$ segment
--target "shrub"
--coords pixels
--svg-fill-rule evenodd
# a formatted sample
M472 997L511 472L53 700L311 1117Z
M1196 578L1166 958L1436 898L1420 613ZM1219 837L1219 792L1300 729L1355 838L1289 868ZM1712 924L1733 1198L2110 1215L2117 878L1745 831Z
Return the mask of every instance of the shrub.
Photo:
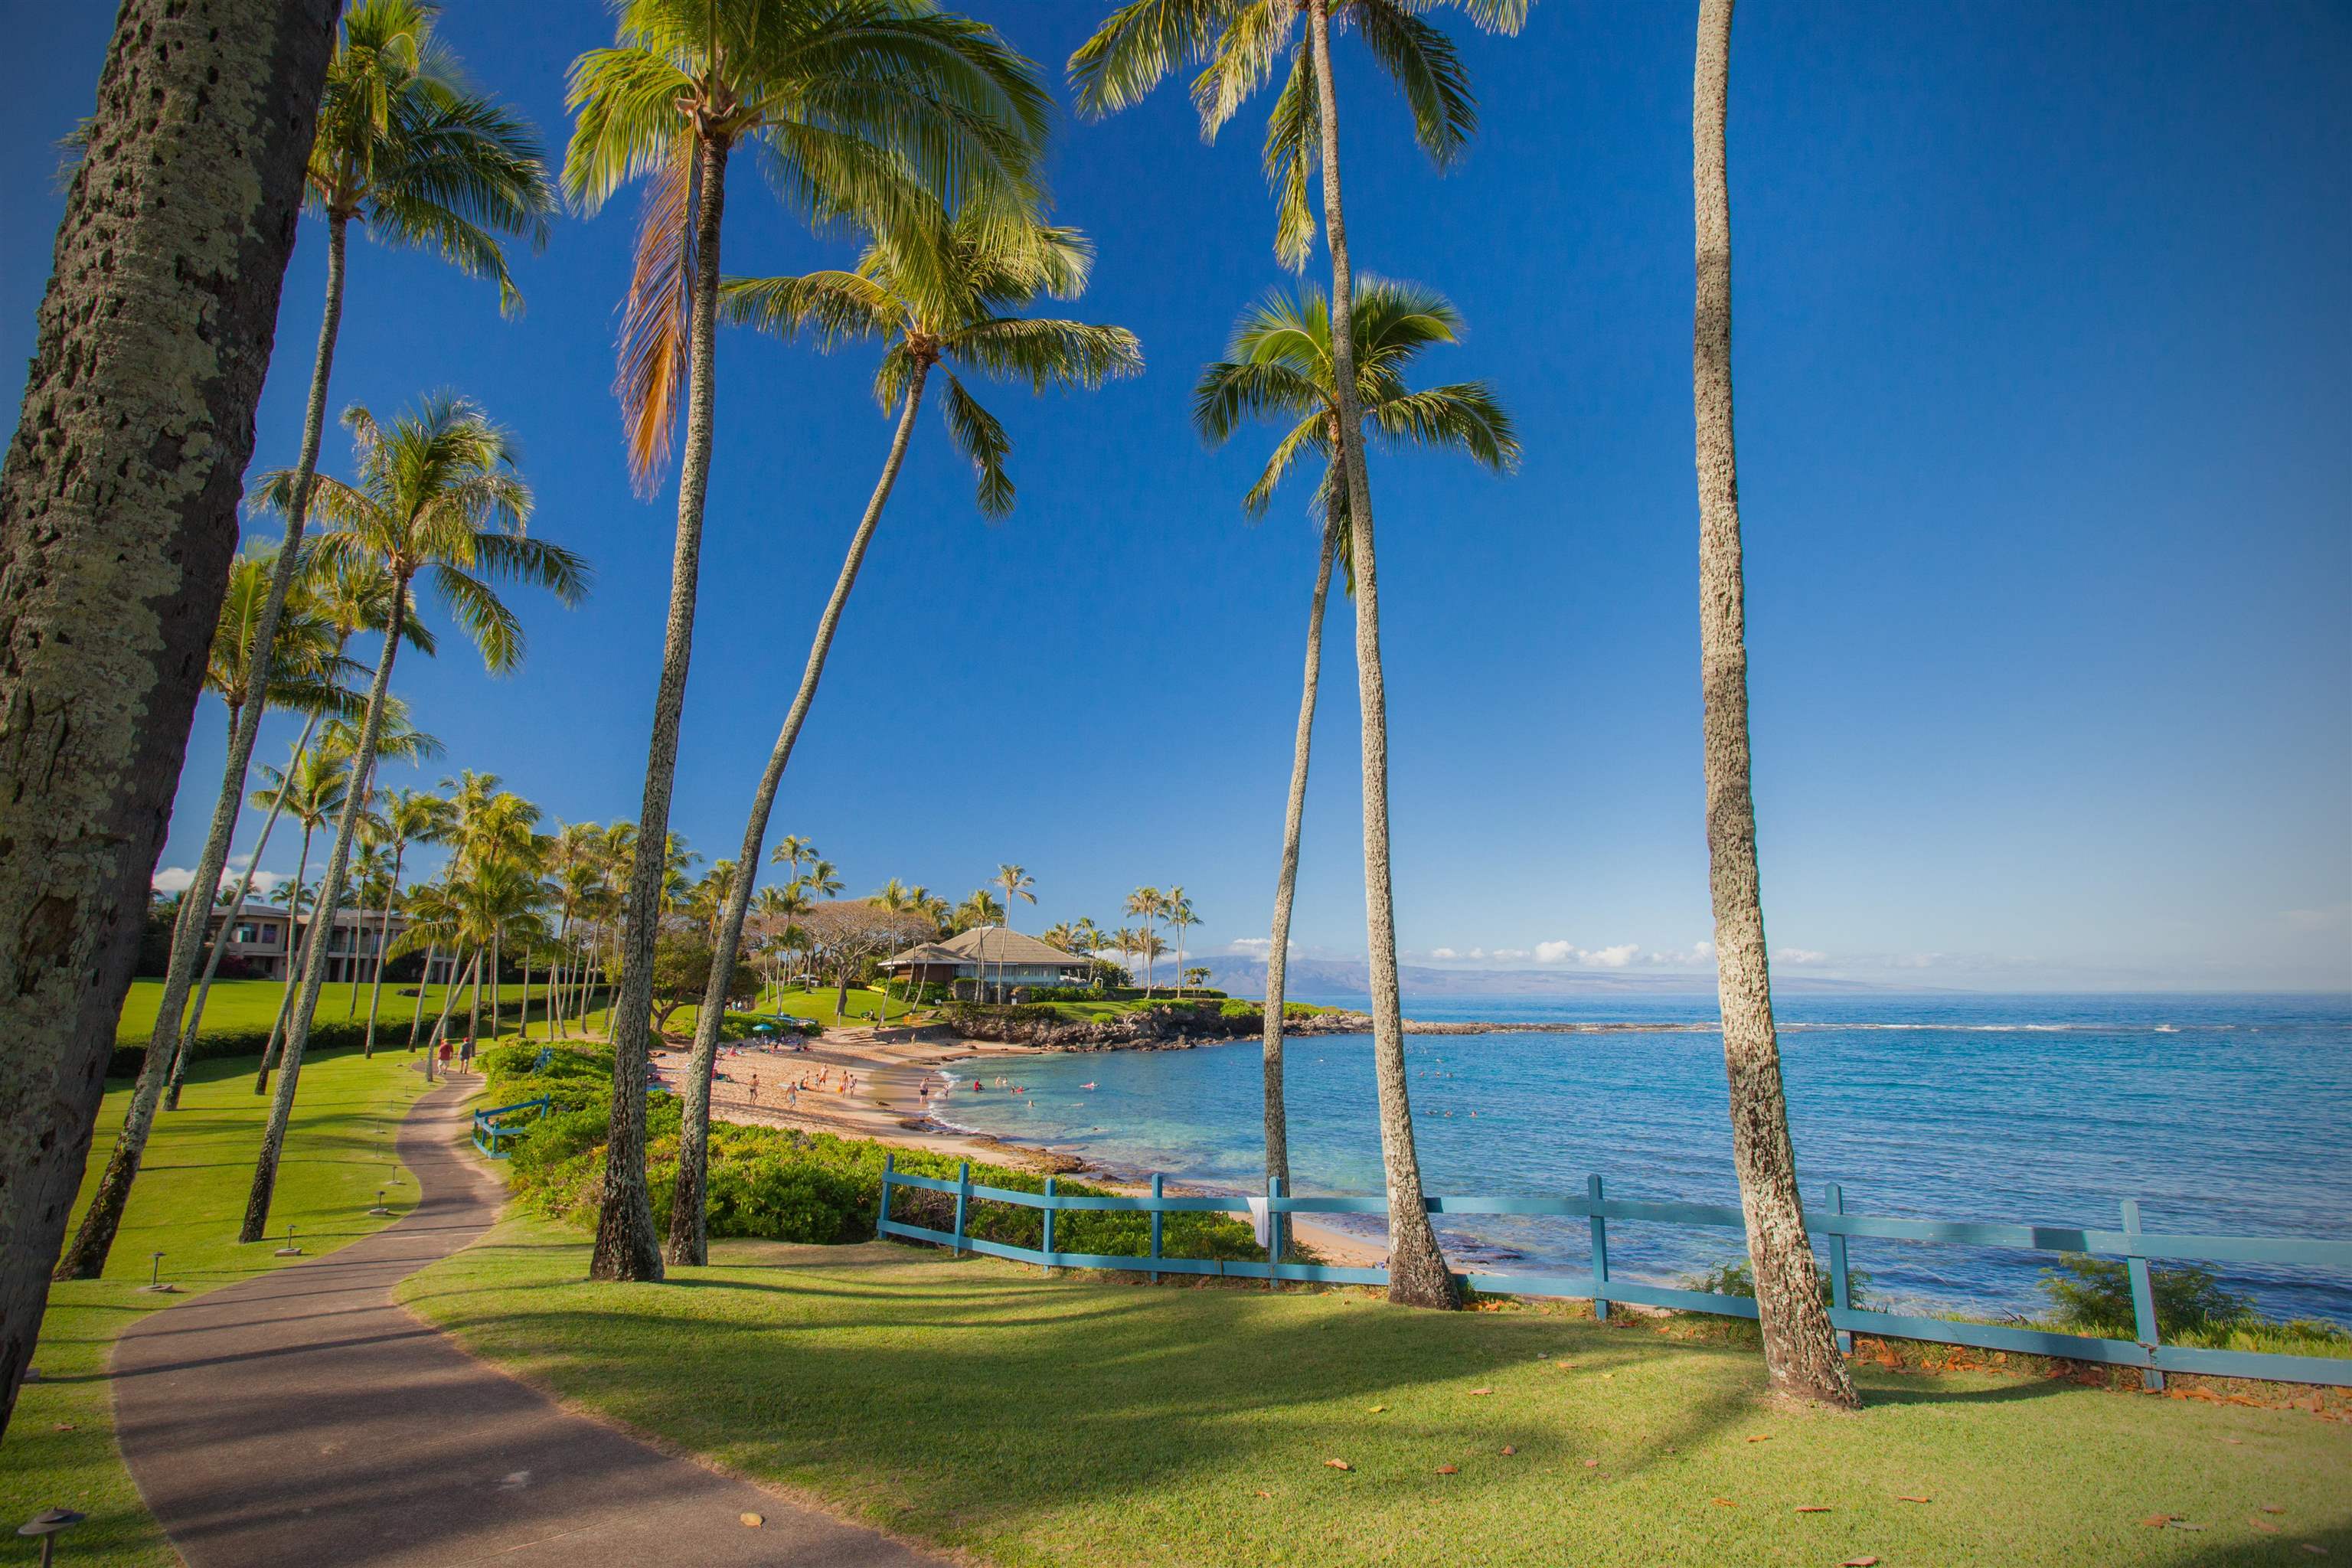
M225 1030L203 1029L192 1047L191 1061L238 1057L259 1057L265 1050L271 1031L266 1026L251 1026ZM365 1019L316 1019L310 1034L305 1056L363 1048L366 1034ZM142 1068L146 1053L144 1045L117 1044L110 1058L106 1076L115 1079L135 1078ZM395 1034L385 1020L380 1020L377 1032L377 1052L406 1048L406 1020L403 1018Z
M1713 1269L1685 1277L1680 1282L1682 1289L1752 1300L1757 1295L1750 1264L1744 1259L1721 1264ZM1864 1270L1848 1268L1849 1301L1853 1310L1868 1310L1867 1289L1871 1278ZM1825 1307L1832 1304L1833 1298L1832 1278L1828 1268L1816 1266L1818 1296Z
M2054 1304L2056 1322L2073 1331L2109 1338L2134 1339L2137 1329L2126 1261L2069 1254L2056 1268L2042 1270L2042 1288ZM2251 1299L2224 1289L2210 1271L2200 1268L2150 1266L2150 1279L2159 1333L2167 1339L2242 1324L2260 1323Z

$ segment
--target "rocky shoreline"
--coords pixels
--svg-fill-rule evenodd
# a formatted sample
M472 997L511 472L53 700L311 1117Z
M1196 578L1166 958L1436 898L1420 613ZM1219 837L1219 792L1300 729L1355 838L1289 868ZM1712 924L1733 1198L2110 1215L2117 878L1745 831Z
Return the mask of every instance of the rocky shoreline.
M1184 1049L1263 1035L1264 1017L1258 1010L1227 1013L1220 1003L1188 1006L1155 1006L1109 1018L1081 1021L1024 1016L1020 1010L963 1009L950 1020L950 1028L961 1038L1058 1052ZM1463 1036L1519 1032L1599 1034L1674 1032L1688 1029L1688 1025L1635 1023L1430 1022L1407 1019L1402 1026L1407 1035ZM1333 1010L1289 1019L1284 1026L1285 1037L1298 1037L1370 1033L1373 1022L1368 1013Z

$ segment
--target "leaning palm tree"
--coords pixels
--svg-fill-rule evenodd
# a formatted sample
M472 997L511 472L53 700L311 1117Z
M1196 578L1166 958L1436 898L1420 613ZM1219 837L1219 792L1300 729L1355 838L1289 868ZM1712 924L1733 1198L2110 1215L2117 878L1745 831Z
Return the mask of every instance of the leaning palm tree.
M1024 316L1022 309L1039 295L1071 298L1084 288L1090 256L1082 236L977 200L954 217L927 205L919 220L878 229L854 271L729 282L723 290L727 315L792 337L809 332L824 347L853 340L874 340L884 346L875 388L884 409L898 408L892 442L815 632L802 679L755 791L744 834L741 865L756 868L776 794L816 693L834 637L907 452L929 379L936 368L943 384L941 402L950 439L980 473L979 503L984 514L1000 516L1013 505L1013 488L1003 470L1011 444L1002 426L973 396L956 371L1026 380L1033 389L1093 385L1141 364L1133 336L1118 327ZM733 891L714 928L713 963L687 1070L677 1190L667 1250L669 1262L700 1264L705 1255L701 1215L709 1078L751 885L747 876Z
M1331 321L1327 300L1311 289L1300 300L1273 295L1241 317L1224 359L1203 369L1195 389L1195 424L1213 445L1229 440L1245 418L1271 419L1285 428L1272 456L1242 502L1250 517L1262 517L1280 484L1303 456L1319 457L1322 523L1267 963L1263 1028L1266 1175L1289 1185L1283 1042L1286 960L1319 677L1325 606L1335 559L1352 579L1350 542L1336 434L1340 415L1332 373ZM1520 448L1507 413L1486 384L1473 381L1414 390L1404 376L1412 361L1431 347L1458 341L1461 317L1443 296L1417 286L1369 278L1354 298L1352 339L1358 346L1356 405L1362 423L1385 447L1456 450L1496 472L1514 466ZM1404 1160L1418 1171L1401 1054L1383 1067L1382 1084L1393 1087L1399 1104L1382 1107L1384 1135L1397 1127Z
M1776 1394L1853 1408L1860 1402L1820 1296L1813 1255L1804 1226L1771 1005L1750 773L1742 551L1736 464L1731 344L1731 245L1726 139L1732 0L1702 0L1696 53L1693 123L1696 283L1694 363L1702 660L1703 744L1708 848L1722 1035L1727 1069L1732 1141L1769 1383Z
M520 303L507 270L501 237L543 243L555 203L535 133L523 120L467 86L457 58L435 37L436 7L420 0L358 0L348 8L328 72L304 178L304 205L325 219L328 243L325 303L310 384L300 445L285 500L285 543L254 622L257 643L271 647L293 581L309 514L343 305L347 233L354 222L381 245L433 249L471 276L495 278L506 310ZM243 722L233 732L213 820L191 883L194 907L208 908L221 880L265 702L257 672ZM176 930L147 1058L160 1068L173 1056L205 925L200 919Z
M1319 162L1324 229L1332 268L1334 380L1340 411L1337 438L1355 576L1356 644L1361 719L1363 831L1370 977L1391 1213L1391 1300L1452 1308L1460 1295L1425 1217L1417 1174L1393 1135L1406 1113L1389 837L1386 703L1381 655L1372 509L1357 407L1352 275L1343 213L1338 110L1330 45L1334 24L1357 27L1378 62L1402 89L1420 144L1442 165L1459 156L1476 123L1467 76L1450 40L1423 14L1446 0L1133 0L1112 14L1069 63L1082 111L1103 114L1140 99L1183 57L1204 64L1192 91L1205 133L1213 137L1289 54L1289 73L1273 110L1265 148L1265 167L1278 192L1276 252L1289 264L1303 267L1312 238L1307 170ZM1529 0L1449 0L1484 28L1516 32ZM1293 44L1295 18L1305 13L1305 41Z
M385 429L362 406L346 412L360 458L356 483L315 479L313 501L333 526L318 545L326 560L373 561L392 581L392 609L352 764L353 776L365 780L373 764L394 667L413 588L423 576L468 634L494 674L512 670L521 659L525 639L518 618L496 591L500 580L545 587L566 605L576 604L587 590L588 568L572 551L526 535L530 494L512 468L512 447L505 433L463 399L437 395ZM246 1210L244 1239L258 1239L267 1222L277 1167L325 966L327 921L320 921L306 944L302 989L287 1032L284 1066ZM365 792L354 791L345 805L322 879L320 905L333 910ZM259 490L267 505L290 507L298 476L283 471L264 476Z
M1022 866L1001 863L992 881L1005 892L1006 917L1002 923L1008 931L1010 910L1016 899L1034 904L1034 880ZM1005 989L1003 981L1003 959L999 958L997 994L999 1001L1003 1000Z
M1184 983L1182 972L1183 959L1183 933L1190 927L1199 922L1196 910L1180 884L1168 889L1163 909L1163 918L1175 935L1174 954L1179 973L1178 990L1181 996Z
M885 0L620 0L615 47L584 53L572 64L567 101L577 116L563 174L567 195L591 214L631 178L651 179L622 329L617 381L632 471L642 492L656 487L683 402L687 434L680 463L671 598L638 826L649 837L666 833L690 652L712 435L713 356L725 182L731 153L742 145L761 154L774 186L812 219L901 216L925 193L956 201L1001 184L1029 193L1049 109L1033 64L1004 45L992 28L961 17ZM641 858L626 906L615 1028L616 1068L604 1200L590 1273L596 1279L657 1279L663 1272L644 1171L645 1064L659 888L657 865Z
M1156 954L1148 951L1151 940L1152 923L1161 915L1165 897L1157 888L1147 886L1136 889L1125 901L1122 912L1139 919L1145 923L1137 931L1146 945L1137 950L1145 952L1147 970L1147 997L1154 988L1150 961Z
M288 942L280 999L253 1089L257 1095L267 1092L269 1073L298 989L298 933L303 930L301 916L307 896L309 855L315 833L339 815L350 795L348 758L321 744L293 756L286 771L265 765L261 771L265 787L255 792L251 804L257 809L283 810L301 827L297 871L290 883L280 883L275 892L289 893Z

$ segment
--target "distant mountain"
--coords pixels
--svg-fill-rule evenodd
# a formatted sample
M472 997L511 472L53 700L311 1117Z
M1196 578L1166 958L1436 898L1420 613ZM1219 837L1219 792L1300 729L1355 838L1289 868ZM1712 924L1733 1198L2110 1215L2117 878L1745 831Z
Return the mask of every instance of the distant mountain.
M1401 987L1408 1002L1416 996L1606 996L1711 995L1716 989L1712 973L1549 969L1469 969L1406 965L1400 968ZM1293 997L1367 995L1370 967L1364 960L1339 961L1293 957L1286 969L1286 990ZM1265 985L1265 963L1260 958L1213 954L1196 961L1213 970L1211 984L1236 995L1261 995ZM1864 992L1881 988L1863 983L1788 973L1785 970L1774 974L1774 989L1780 994Z

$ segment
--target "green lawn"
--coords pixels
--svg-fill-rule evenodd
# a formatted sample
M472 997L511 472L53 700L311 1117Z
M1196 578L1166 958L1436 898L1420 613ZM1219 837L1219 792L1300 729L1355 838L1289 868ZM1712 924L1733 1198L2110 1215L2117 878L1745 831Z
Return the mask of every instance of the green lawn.
M145 1293L152 1251L164 1251L163 1278L192 1294L285 1265L272 1255L278 1240L243 1247L235 1242L268 1100L250 1092L256 1060L247 1057L193 1063L181 1110L159 1116L147 1159L103 1279L54 1285L35 1361L42 1380L26 1384L0 1451L0 1526L7 1530L47 1507L65 1505L89 1515L59 1546L59 1561L75 1566L178 1563L114 1451L108 1367L112 1339L140 1316L191 1298ZM334 1250L391 1222L364 1215L381 1186L396 1215L413 1203L415 1184L392 1155L392 1131L425 1084L400 1052L366 1060L346 1051L307 1062L271 1212L277 1232L291 1222L310 1255ZM121 1121L130 1085L113 1085L103 1104L80 1201L86 1204ZM32 1562L30 1544L10 1542L0 1562Z
M273 1025L286 987L281 980L224 980L215 983L205 1006L203 1031L268 1030ZM134 980L118 1023L118 1043L143 1047L153 1026L163 987L159 980ZM386 980L377 1023L379 1044L405 1045L416 987ZM370 986L364 983L331 983L323 984L315 1017L321 1025L352 1016L364 1021ZM425 1030L430 1032L447 986L425 986ZM510 982L506 990L509 1006L520 1003L520 986ZM486 985L483 994L486 1013L492 996ZM457 1005L461 1016L467 1002L462 994ZM535 980L532 994L535 999L543 995Z
M586 1239L560 1225L516 1218L403 1288L413 1308L579 1405L894 1530L1010 1564L2087 1564L2306 1563L2303 1542L2352 1554L2352 1428L2296 1410L2206 1405L1987 1373L1904 1374L1862 1367L1865 1412L1775 1414L1759 1405L1760 1362L1752 1350L1679 1341L1643 1326L1603 1328L1568 1306L1436 1315L1393 1310L1358 1292L1292 1293L1042 1279L1034 1269L907 1247L722 1243L716 1265L660 1286L586 1285Z

